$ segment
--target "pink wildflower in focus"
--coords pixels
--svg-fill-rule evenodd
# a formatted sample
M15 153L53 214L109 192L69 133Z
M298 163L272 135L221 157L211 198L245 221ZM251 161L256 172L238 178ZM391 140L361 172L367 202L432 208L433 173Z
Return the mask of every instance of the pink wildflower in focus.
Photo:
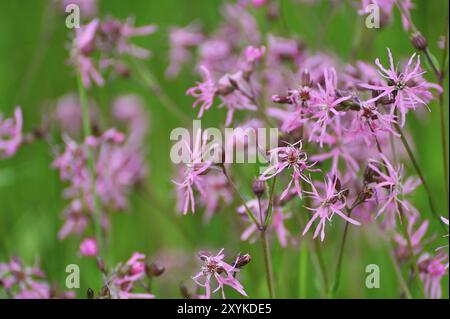
M0 263L0 288L3 288L16 299L50 299L50 286L44 281L45 277L44 273L37 267L31 267L25 266L19 258L15 257L8 263Z
M201 195L206 197L207 195L206 189L204 188L202 175L204 175L213 163L211 160L205 159L205 154L210 153L208 152L218 145L214 145L209 149L206 148L207 144L207 137L206 130L203 135L199 129L195 137L192 148L185 140L184 142L189 158L185 159L185 165L181 182L172 181L178 186L178 190L183 194L184 200L183 199L184 206L182 210L183 214L187 214L189 207L194 214L195 208L194 187L199 191Z
M20 107L16 107L14 114L14 118L8 118L4 119L2 114L0 112L0 158L5 157L10 157L14 155L17 151L22 142L23 137L22 134L23 124L23 120L22 111Z
M146 255L136 252L135 252L127 262L118 266L118 268L113 274L111 279L112 283L112 287L110 289L112 297L119 299L150 299L155 298L153 294L146 292L145 293L135 292L134 288L139 287L138 283L146 277L145 266Z
M373 183L373 187L377 190L377 194L382 198L378 198L383 204L376 215L378 216L389 208L398 213L400 213L399 209L399 205L408 213L416 213L416 209L405 199L406 195L414 191L420 184L420 180L412 177L408 178L405 182L403 179L403 166L399 166L396 168L392 165L384 155L380 155L382 160L382 161L370 159L368 165L378 176L378 180ZM384 167L388 171L386 172L383 168Z
M224 286L229 286L238 292L242 295L247 296L240 282L235 277L239 270L235 265L230 265L224 261L225 256L223 253L224 249L221 249L217 255L213 256L205 252L199 252L199 258L202 262L201 270L192 278L197 285L205 288L205 298L210 300L211 294L220 290L222 292L222 296L225 300ZM213 290L211 280L215 280L218 286ZM200 282L201 278L204 278L203 282Z
M322 194L317 190L314 184L310 183L312 190L311 192L303 191L315 201L319 206L315 208L306 208L313 212L313 216L307 224L302 234L304 236L311 227L314 222L318 219L319 221L313 236L314 240L319 234L322 242L325 238L325 231L326 221L331 222L333 216L336 214L346 221L356 226L360 226L360 223L347 216L346 211L346 190L337 190L337 178L331 178L327 176L324 187L324 193Z
M81 255L88 257L93 257L97 256L98 252L98 246L96 240L93 238L87 238L83 240L80 245L80 251Z
M284 214L281 207L273 206L273 212L270 223L267 230L270 233L275 233L282 248L288 245L289 232L284 224L285 220L289 219L292 216L289 214ZM250 239L250 242L255 242L258 237L259 231L257 226L250 220L246 214L244 206L238 206L237 211L242 217L245 220L250 224L243 232L241 235L241 240L245 241ZM247 206L251 211L256 218L257 221L265 221L269 204L268 200L261 200L262 217L260 213L258 201L259 200L255 199L247 202Z
M270 179L284 171L292 168L291 179L281 196L280 199L283 199L288 193L293 184L293 186L299 197L302 197L301 188L300 183L301 183L300 179L309 183L309 178L305 175L306 171L318 171L311 168L316 164L309 164L307 154L302 149L302 141L300 140L294 144L289 144L285 147L279 147L269 150L271 165L262 174L259 179L264 180Z
M446 274L448 270L448 255L444 254L439 254L435 257L433 257L428 254L424 254L419 258L418 262L420 273L420 277L424 285L425 296L430 299L439 299L442 297L442 293L441 280ZM444 263L447 261L447 264Z
M429 221L424 221L418 228L418 229L414 231L414 227L418 219L418 216L411 216L408 221L408 228L407 230L411 240L411 245L415 254L417 255L421 252L423 247L422 240L425 235L429 225ZM395 234L394 239L397 245L396 254L399 259L402 260L408 259L410 256L407 239L402 236L404 235L399 234Z
M441 91L440 86L431 84L424 81L422 76L425 72L420 68L420 57L413 54L408 61L404 69L399 73L393 59L390 49L388 47L388 52L390 64L390 69L384 68L377 57L375 64L379 67L381 76L386 79L386 83L382 85L360 84L361 87L375 91L378 95L373 98L368 100L367 103L372 103L377 101L384 97L388 98L392 103L390 114L394 114L397 109L400 113L401 117L401 126L404 126L407 112L411 109L416 109L416 105L428 105L421 96L431 88ZM416 62L413 67L414 58L416 57Z
M345 96L341 97L336 94L337 86L337 76L335 68L324 70L324 89L319 83L319 90L314 92L313 97L313 101L310 106L313 112L311 120L315 121L312 125L309 141L315 139L323 148L323 144L327 136L327 128L335 124L336 119L342 115L336 108L340 103L351 99L351 96Z
M213 103L215 95L216 97L217 89L214 80L211 75L209 71L206 67L201 66L200 69L202 73L204 78L204 82L198 82L196 86L191 88L187 90L186 94L191 96L195 98L196 100L193 105L193 109L199 106L200 109L198 115L200 119L203 115L204 111L209 110Z

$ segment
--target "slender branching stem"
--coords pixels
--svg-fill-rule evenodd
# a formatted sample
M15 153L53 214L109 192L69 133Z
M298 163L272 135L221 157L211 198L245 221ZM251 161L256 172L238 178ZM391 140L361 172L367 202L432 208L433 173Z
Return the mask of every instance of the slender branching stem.
M91 178L92 185L92 193L94 201L94 210L92 218L93 219L94 229L96 239L99 250L99 256L101 256L102 249L104 248L103 241L103 234L101 222L101 207L99 198L97 193L96 184L96 166L95 162L94 155L91 149L88 149L88 155L87 161L89 173ZM89 105L86 90L82 80L81 75L78 75L78 90L82 116L83 129L84 137L86 138L92 135L91 126Z
M275 298L275 294L273 274L271 257L270 252L270 248L269 241L267 237L267 228L263 226L264 224L264 218L262 209L261 204L261 200L258 196L258 203L260 219L259 231L260 231L262 247L263 251L265 267L267 282L269 293L271 299ZM266 220L268 219L266 216Z

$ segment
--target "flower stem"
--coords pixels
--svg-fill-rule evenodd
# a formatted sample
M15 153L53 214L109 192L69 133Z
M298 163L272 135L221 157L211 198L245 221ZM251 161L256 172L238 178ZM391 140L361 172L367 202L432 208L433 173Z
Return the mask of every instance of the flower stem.
M398 134L400 135L403 144L405 149L406 150L411 161L424 187L427 194L429 206L432 213L435 218L440 221L440 217L437 214L434 208L433 202L432 200L431 191L427 183L420 167L417 161L407 140L402 130L399 125L396 123L394 125ZM444 226L441 222L440 225L441 223L443 227Z
M313 245L322 277L323 282L324 296L326 297L329 293L329 280L325 265L325 263L321 250L320 243L316 240L312 240ZM305 197L305 206L309 207L310 206L310 197ZM301 183L302 185L302 189L305 189L306 184L302 179Z
M407 283L406 283L402 273L401 268L395 256L393 248L391 243L389 239L388 240L387 238L386 243L388 246L389 254L392 264L394 268L399 281L399 283L403 290L402 295L406 296L407 299L412 299L412 295L409 288Z
M190 125L190 119L182 112L180 110L176 104L161 88L155 76L144 66L140 62L135 59L131 59L132 63L136 72L141 78L144 83L150 88L153 93L161 102L183 125L188 126Z
M259 224L256 218L252 212L251 212L246 203L245 199L244 199L234 183L228 173L224 164L222 164L220 165L223 172L229 183L233 189L233 190L238 196L242 204L243 205L248 216L252 221L254 224L258 226Z
M399 210L400 214L399 216L400 218L400 222L402 229L404 235L407 241L407 244L410 255L411 266L415 274L415 276L417 280L420 291L423 291L422 286L422 281L421 283L419 268L417 262L416 256L413 248L411 239L407 227L404 216L403 208L401 204L398 203L397 206Z
M99 256L101 256L101 252L103 248L103 242L101 220L101 210L100 203L97 192L96 187L96 172L95 161L94 156L91 149L88 149L88 156L87 161L89 173L92 181L92 193L94 200L93 222L95 235L98 247L99 247ZM83 129L84 137L86 138L92 135L91 126L89 105L88 103L86 90L83 84L82 79L80 74L77 78L78 82L78 90L81 109L82 113L82 117Z
M339 287L340 283L341 271L344 252L346 240L347 240L349 225L351 224L347 222L345 225L344 231L342 236L341 241L336 268L335 277L332 288L330 291L330 298L334 298ZM358 196L358 197L350 208L347 208L347 217L350 218L353 210L360 204L364 201L360 201L360 196Z
M261 225L263 228L267 228L268 224L269 225L271 218L273 214L274 198L274 191L276 183L277 177L277 175L275 175L272 182L269 199L268 211L267 216L263 224L262 222Z
M267 229L265 226L261 226L264 224L263 219L263 214L261 204L261 200L262 199L258 198L258 203L260 219L260 223L259 228L261 236L261 241L263 250L265 267L267 282L269 293L271 299L275 298L274 283L272 265L270 251L269 241L267 237ZM267 215L266 220L267 222L268 217Z

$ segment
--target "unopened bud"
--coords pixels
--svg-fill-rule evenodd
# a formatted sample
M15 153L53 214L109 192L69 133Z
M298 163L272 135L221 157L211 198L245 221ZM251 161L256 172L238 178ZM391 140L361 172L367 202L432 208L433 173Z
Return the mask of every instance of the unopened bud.
M157 277L163 274L165 270L165 267L162 266L155 263L150 263L152 264L146 264L145 268L146 274L150 277Z
M186 285L182 282L180 284L180 292L182 297L186 299L192 299L192 296Z
M419 32L417 32L413 34L411 39L412 43L412 44L417 50L424 51L427 49L428 44L426 38Z
M246 255L238 255L235 265L236 268L241 268L247 265L251 260L251 256L248 254L244 254Z
M94 291L90 288L88 288L87 291L87 299L94 299Z
M311 87L312 85L312 83L309 71L307 70L306 70L302 72L301 77L301 84L302 86L306 86Z
M252 186L253 193L259 198L265 193L266 189L266 185L265 181L259 180L260 179L255 179Z

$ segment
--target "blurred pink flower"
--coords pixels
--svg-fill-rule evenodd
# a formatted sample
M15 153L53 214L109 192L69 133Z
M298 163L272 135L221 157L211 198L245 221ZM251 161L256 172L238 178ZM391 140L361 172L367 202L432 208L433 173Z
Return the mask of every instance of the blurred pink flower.
M240 270L234 266L229 264L224 261L225 256L223 253L224 249L222 249L214 256L204 252L199 252L199 258L203 264L200 271L192 278L197 285L205 288L205 299L211 299L211 294L221 290L223 299L225 297L224 286L229 286L238 292L242 295L247 296L240 282L236 279L236 275ZM218 286L217 288L212 291L212 285L211 280L215 280ZM199 280L203 278L203 283Z
M388 208L397 213L400 213L398 204L408 213L416 213L416 209L406 200L406 195L414 191L421 183L419 179L411 177L403 181L403 166L394 167L385 156L381 154L381 161L373 159L369 159L368 167L374 171L378 176L379 178L376 182L372 183L379 196L379 201L384 205L378 210L377 216L386 211Z
M424 254L419 258L418 263L420 271L420 277L424 285L424 292L426 297L430 299L439 299L442 297L442 293L441 280L446 274L448 270L448 255L443 253L436 256L437 257L433 257L428 254ZM444 262L447 261L447 264Z
M113 274L111 279L113 286L110 290L113 298L122 299L150 299L155 298L153 294L147 292L143 293L138 292L134 292L135 287L140 287L136 284L146 277L145 267L145 263L146 255L136 252L135 252L125 264L119 266L117 270Z
M81 242L80 247L80 254L86 257L93 257L97 256L98 252L98 246L96 240L93 238L86 238Z
M9 263L0 263L0 287L2 287L16 299L50 299L50 286L45 282L45 275L37 266L31 267L23 265L22 261L17 257L13 257Z
M23 120L22 111L20 107L16 107L14 113L14 118L3 118L3 114L0 113L0 158L5 157L10 157L14 155L17 151L22 142L23 137L22 134L23 124Z
M193 109L199 106L200 109L198 115L200 119L203 115L204 111L209 110L213 103L215 95L216 97L217 89L215 83L209 71L206 67L202 66L200 68L204 78L204 82L197 82L197 85L187 90L186 94L191 96L195 98L196 100L193 105Z
M422 250L423 246L422 240L426 233L429 225L429 221L425 221L414 231L415 224L419 221L417 216L413 216L408 219L408 226L407 230L410 237L412 249L417 256ZM396 253L397 257L401 260L408 259L410 256L408 244L407 239L403 237L403 234L396 233L394 235L394 239L397 245Z
M275 206L273 208L273 212L270 223L267 229L268 233L275 233L282 248L288 246L288 239L290 236L289 232L284 224L286 220L292 216L289 214L284 214L281 207ZM237 208L237 212L241 215L242 219L248 222L249 226L245 229L241 235L241 240L245 241L250 239L250 242L255 242L258 237L259 231L258 226L253 223L248 217L245 211L245 207L242 205ZM260 213L258 201L259 200L255 199L247 202L247 206L256 218L257 221L265 221L267 214L268 206L269 202L266 200L262 200L261 203L262 217Z
M175 27L170 29L169 34L169 42L170 48L169 57L170 63L166 71L166 76L170 78L176 77L179 73L181 69L182 65L188 62L192 59L192 54L189 50L200 45L205 38L198 24L191 24L185 27Z
M178 182L172 181L178 186L178 190L184 198L183 202L184 206L182 210L183 214L187 214L189 207L194 214L195 211L194 187L199 191L202 196L207 196L207 191L204 187L203 176L211 166L213 163L210 159L205 159L205 154L211 154L208 152L217 147L217 145L211 145L207 150L207 130L202 134L201 130L197 130L195 138L192 148L187 141L184 141L186 149L189 154L189 158L185 162L184 170L182 173L182 181Z

